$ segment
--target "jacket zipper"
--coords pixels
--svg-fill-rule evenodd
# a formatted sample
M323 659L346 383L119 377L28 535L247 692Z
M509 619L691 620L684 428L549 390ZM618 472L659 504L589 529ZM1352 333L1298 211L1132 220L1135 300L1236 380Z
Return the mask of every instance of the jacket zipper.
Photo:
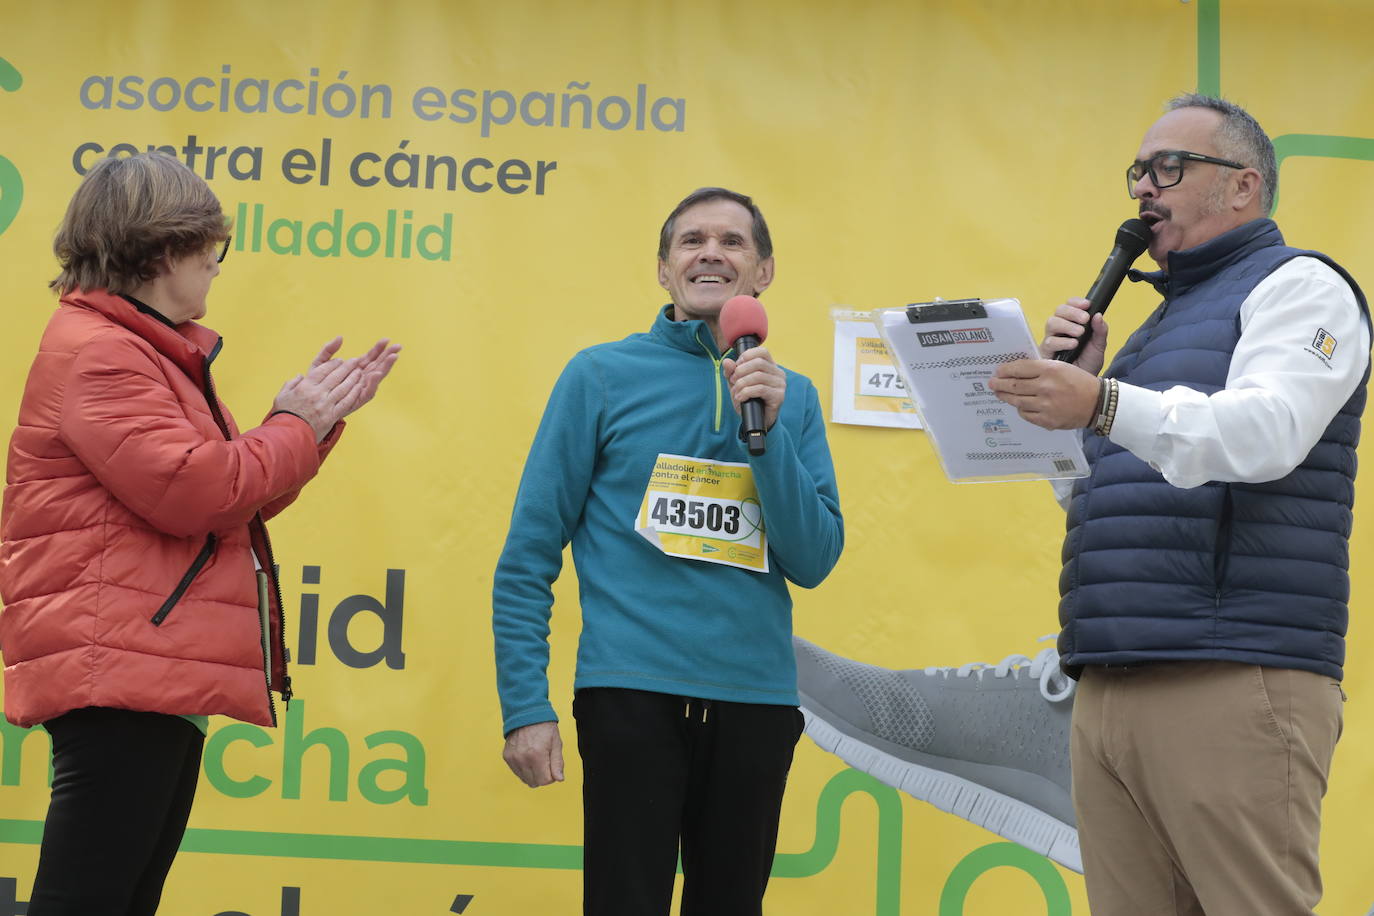
M1220 609L1229 562L1233 519L1232 489L1228 484L1221 484L1224 488L1223 502L1213 549L1214 589L1214 607Z
M285 643L286 616L278 575L276 574L277 566L265 523L258 513L254 519L258 524L267 554L268 564L267 571L277 603L280 624L277 643L277 649L283 661L283 667L285 673L287 663L287 651ZM293 695L290 675L284 673L281 688L285 708L289 709L289 703ZM270 677L271 661L269 656L267 660L268 680L268 698L272 713L274 724L276 720L276 710L270 687ZM264 645L270 640L270 632L264 636Z
M722 390L721 361L723 357L718 358L712 352L700 339L699 332L693 336L712 362L714 369L713 375L715 386L715 406L713 431L718 433L721 427L722 403Z
M189 587L196 576L208 561L215 549L217 541L215 533L209 533L203 546L183 576L174 590L151 618L152 624L160 626L173 608L179 601Z
M204 379L207 399L213 418L228 442L232 437L219 405L211 372L211 364L221 350L223 341L220 337L204 361ZM279 646L285 670L285 614L269 538L259 512L255 517L259 524L267 554L268 566L265 570L271 580L278 603L280 621ZM278 725L278 717L271 689L271 655L267 652L264 660L265 688L272 725ZM268 608L267 624L260 623L260 627L265 627L262 633L261 644L266 647L270 642L270 608ZM289 676L284 675L282 689L283 701L288 703L291 696Z

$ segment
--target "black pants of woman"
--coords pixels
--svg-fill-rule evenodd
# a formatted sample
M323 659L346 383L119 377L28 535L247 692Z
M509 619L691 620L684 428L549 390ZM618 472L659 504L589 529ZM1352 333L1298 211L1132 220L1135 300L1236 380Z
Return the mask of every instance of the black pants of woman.
M92 707L72 711L45 723L53 744L53 788L41 845L38 868L28 910L29 916L152 916L157 910L163 885L184 833L197 785L204 736L194 725L179 716Z

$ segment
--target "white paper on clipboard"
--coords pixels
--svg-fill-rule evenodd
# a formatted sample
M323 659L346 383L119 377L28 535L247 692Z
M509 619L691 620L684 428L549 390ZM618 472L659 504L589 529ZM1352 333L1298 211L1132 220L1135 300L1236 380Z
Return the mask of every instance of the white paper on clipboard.
M947 476L953 482L988 482L1082 477L1089 473L1078 430L1045 430L1022 419L1014 408L1000 401L986 384L1000 363L1022 358L1038 358L1038 350L1017 299L954 300L875 310L872 317L908 387Z

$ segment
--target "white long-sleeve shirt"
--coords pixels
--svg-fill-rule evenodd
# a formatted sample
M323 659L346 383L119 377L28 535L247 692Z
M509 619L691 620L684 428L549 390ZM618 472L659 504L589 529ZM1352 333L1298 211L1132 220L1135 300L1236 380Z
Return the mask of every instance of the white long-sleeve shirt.
M1370 332L1350 286L1339 274L1317 258L1299 257L1284 263L1256 286L1242 304L1239 314L1241 333L1233 353L1225 388L1210 395L1180 385L1161 392L1123 383L1119 385L1118 407L1109 438L1150 465L1175 487L1190 488L1212 481L1263 482L1281 478L1298 466L1358 385L1370 360ZM1073 481L1055 481L1056 496L1065 504Z

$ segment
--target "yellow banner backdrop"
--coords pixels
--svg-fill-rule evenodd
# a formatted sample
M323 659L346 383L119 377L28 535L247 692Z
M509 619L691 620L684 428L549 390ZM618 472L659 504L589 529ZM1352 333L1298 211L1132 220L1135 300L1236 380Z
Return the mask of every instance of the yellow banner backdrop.
M565 785L529 792L502 765L489 624L490 581L523 458L554 378L575 349L647 328L664 295L654 280L656 230L669 208L692 188L718 183L756 196L773 226L779 274L767 298L778 359L816 380L828 404L833 305L869 309L944 296L1018 296L1036 327L1062 299L1086 290L1121 219L1134 214L1121 175L1165 98L1188 89L1218 90L1249 107L1279 143L1283 188L1276 218L1293 244L1325 250L1374 289L1374 7L1356 1L1150 0L691 3L301 3L69 2L59 6L3 0L0 10L0 274L9 301L0 367L0 417L12 418L51 298L51 236L82 172L102 154L166 147L208 179L237 225L207 322L226 337L217 372L222 396L245 422L336 332L354 349L387 334L407 347L396 373L298 504L275 524L298 696L280 730L213 720L191 830L168 885L163 912L209 916L350 913L570 914L580 907L580 802L575 758ZM830 431L847 525L847 554L822 588L796 595L796 632L841 655L897 669L998 659L1054 630L1062 515L1044 485L951 486L920 431L833 426ZM1087 913L1081 877L860 775L803 738L789 787L768 911L777 914ZM1324 914L1364 915L1374 901L1367 863L1374 741L1371 540L1357 513L1346 727L1326 801ZM24 913L47 796L47 733L3 727L0 760L0 916ZM554 704L567 720L578 613L571 570L557 586L551 675ZM1109 315L1116 328L1133 327L1156 303L1148 289L1126 288Z

